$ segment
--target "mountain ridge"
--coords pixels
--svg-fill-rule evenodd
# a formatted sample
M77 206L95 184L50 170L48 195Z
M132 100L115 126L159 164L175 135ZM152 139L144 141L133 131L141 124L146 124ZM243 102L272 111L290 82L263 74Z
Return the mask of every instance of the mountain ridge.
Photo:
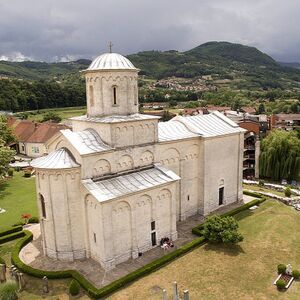
M239 78L243 80L272 80L276 83L274 87L280 87L282 83L300 81L300 70L293 68L287 64L284 65L277 62L270 56L253 47L227 42L210 41L183 52L175 50L161 51L149 50L127 55L134 65L140 69L140 75L144 75L152 78L159 79L173 76L191 78L207 75L217 75L221 79ZM0 76L16 78L26 80L41 80L68 81L79 81L80 76L79 71L88 67L90 60L86 59L79 59L79 60L68 62L57 62L53 63L28 61L22 62L14 62L0 61Z

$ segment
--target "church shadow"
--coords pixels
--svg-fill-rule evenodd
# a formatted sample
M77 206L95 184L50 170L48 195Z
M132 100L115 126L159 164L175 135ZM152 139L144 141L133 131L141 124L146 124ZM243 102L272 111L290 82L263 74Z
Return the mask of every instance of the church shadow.
M230 256L237 256L240 254L245 253L245 252L241 246L236 244L222 244L212 243L208 243L202 248L206 251L212 251Z

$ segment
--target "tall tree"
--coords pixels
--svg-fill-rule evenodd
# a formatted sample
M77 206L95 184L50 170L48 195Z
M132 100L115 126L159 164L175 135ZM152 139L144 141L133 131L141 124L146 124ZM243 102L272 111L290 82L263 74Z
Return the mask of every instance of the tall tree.
M300 141L299 137L295 131L274 130L263 140L261 145L260 166L260 176L264 178L269 178L273 180L279 180L283 179L294 180L300 180Z
M16 140L15 139L10 129L9 127L8 129L6 118L2 116L0 116L0 176L4 175L6 173L8 166L9 163L15 153L15 151L9 148L9 144Z

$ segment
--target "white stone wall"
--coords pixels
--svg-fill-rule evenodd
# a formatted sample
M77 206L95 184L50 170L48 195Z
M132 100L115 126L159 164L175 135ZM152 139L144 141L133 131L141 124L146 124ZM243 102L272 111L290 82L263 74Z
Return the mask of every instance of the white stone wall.
M131 146L147 144L157 142L158 138L157 133L157 126L158 122L157 118L152 118L154 119L136 121L138 120L131 121L115 123L95 122L90 121L86 122L76 120L72 120L73 131L82 131L90 128L95 130L106 144L114 148L127 147Z
M37 178L37 198L39 210L39 215L41 222L41 228L43 235L43 245L44 253L50 257L66 261L71 261L77 259L85 258L85 246L82 242L84 239L84 229L83 214L84 210L83 203L80 196L80 182L81 176L79 168L63 170L43 170L39 169L36 174ZM44 197L46 216L45 219L42 214L41 201L41 195Z
M160 143L156 145L157 161L177 174L181 179L176 192L176 202L177 220L183 220L190 216L199 212L202 206L203 199L201 194L202 182L202 177L201 173L203 168L203 164L202 157L203 157L202 142L197 138L189 139L164 143Z
M117 70L100 70L98 71L94 71L86 72L85 76L86 78L87 106L87 112L88 116L101 116L118 114L123 115L133 114L138 112L138 103L137 70L115 71ZM114 102L113 87L116 87L116 105Z
M20 153L28 156L33 158L43 156L46 152L47 154L47 150L44 144L42 143L27 143L19 142L19 151ZM22 150L22 146L24 146L24 150Z
M116 265L129 259L138 257L138 252L142 253L152 248L151 233L151 222L155 220L156 241L158 245L162 237L171 237L174 241L177 237L176 224L176 210L174 198L176 187L176 183L171 183L166 185L126 197L106 202L100 203L90 195L85 196L87 207L87 224L91 257L101 263L104 268L108 269L112 268Z
M204 157L203 161L204 165L204 207L203 214L206 215L219 208L219 188L224 186L224 205L227 205L242 199L242 169L243 147L242 141L243 135L235 134L236 135L231 135L208 139L204 139Z

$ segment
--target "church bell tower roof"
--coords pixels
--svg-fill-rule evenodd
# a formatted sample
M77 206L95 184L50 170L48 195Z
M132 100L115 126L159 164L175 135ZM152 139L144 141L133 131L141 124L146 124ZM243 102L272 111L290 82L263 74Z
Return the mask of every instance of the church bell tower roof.
M93 60L89 67L84 71L88 72L86 71L107 70L138 70L127 58L119 54L115 53L104 53Z

